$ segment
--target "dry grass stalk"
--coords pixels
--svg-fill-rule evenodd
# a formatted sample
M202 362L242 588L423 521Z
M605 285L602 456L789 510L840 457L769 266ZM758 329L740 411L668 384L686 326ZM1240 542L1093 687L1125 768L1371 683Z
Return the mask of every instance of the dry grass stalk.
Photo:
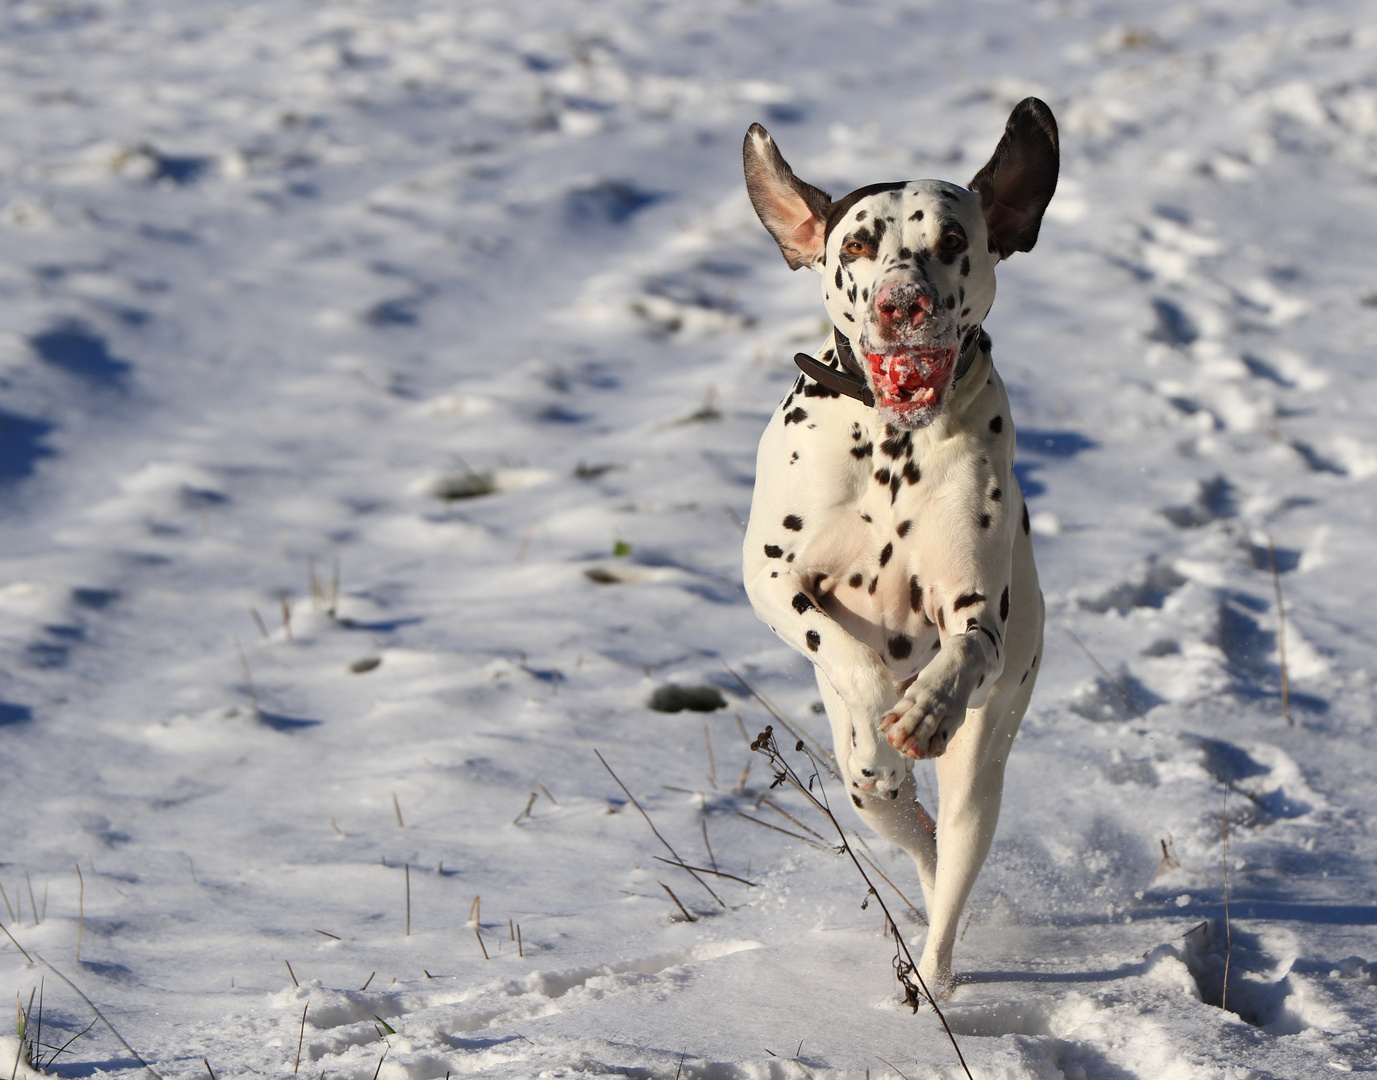
M706 816L700 817L700 826L706 851L708 855L712 870L715 874L718 868L714 853L711 846L706 827Z
M285 963L293 982L294 986L299 988L299 983L291 966L289 961L284 960Z
M800 834L795 833L746 814L740 811L735 811L737 816L758 825L785 835L824 850L832 850L827 845L820 843Z
M669 886L662 882L657 881L674 902L688 922L697 922L696 917L692 915L682 903Z
M404 864L405 886L405 936L409 937L411 933L411 893L409 867L409 863Z
M1116 691L1129 708L1142 722L1147 723L1147 719L1128 693L1120 683L1108 671L1093 654L1080 638L1071 630L1067 628L1066 632L1083 652L1110 686Z
M208 1058L203 1057L203 1062L211 1080L216 1080L213 1070L209 1064Z
M1278 623L1277 637L1281 680L1282 709L1284 718L1289 725L1293 724L1289 704L1289 682L1285 646L1285 615L1280 577L1273 540L1270 534L1267 539L1269 559L1276 599Z
M1169 833L1168 836L1159 840L1162 853L1162 858L1157 868L1154 879L1160 876L1168 870L1179 869L1181 864L1174 851L1174 839Z
M668 859L658 856L651 856L654 860L692 872L701 873L738 882L749 887L757 887L756 883L732 874L719 870L690 865L681 861Z
M1227 815L1227 799L1230 785L1226 781L1224 796L1224 805L1221 815L1223 834L1223 868L1226 941L1226 952L1220 1010L1227 1010L1228 981L1231 959L1231 933L1230 898L1228 868L1228 853L1229 831Z
M769 807L803 830L817 839L825 843L825 838L814 830L798 820L777 804L767 797L763 796L759 800L760 803Z
M260 614L254 606L250 604L249 611L254 622L263 640L267 641L271 641L271 635L265 623Z
M11 906L2 884L0 884L0 900L2 900L11 921L18 922L13 909Z
M812 736L796 727L784 713L771 701L752 687L731 667L724 664L728 672L740 683L742 687L764 707L771 717L783 726L796 740L805 742L812 747L813 752L810 756L820 763L834 779L840 780L841 776L835 765L835 758L827 749Z
M76 962L80 963L82 945L84 934L84 879L78 862L74 864L79 880L79 923L78 940L76 948Z
M289 641L294 640L291 625L291 613L290 606L287 594L285 590L280 590L278 595L284 632L284 637Z
M599 751L595 749L595 754L599 760L647 823L654 835L672 855L676 864L687 871L725 910L728 906L695 871L687 865L665 838L660 833L647 813L610 767Z
M399 827L405 828L402 814L400 808L398 797L395 791L391 793L391 797L397 822Z
M383 1054L381 1055L372 1080L377 1080L380 1073L381 1065L386 1056L388 1051L384 1050Z
M19 943L5 926L0 923L0 928L25 958L27 962L33 964L33 959L25 949Z
M894 1072L903 1080L910 1080L904 1073L891 1063L879 1055L875 1054L876 1058L879 1060Z
M69 979L40 955L35 954L40 962L51 971L79 997L112 1034L120 1044L155 1080L164 1080L133 1048L123 1037L88 996Z
M528 801L524 809L513 821L513 825L518 825L523 821L532 817L531 811L538 796L537 790L533 788L529 796Z
M366 990L373 980L377 971L373 971L360 989L360 993Z
M296 1058L293 1071L294 1075L298 1073L304 1039L304 1030L309 1002L309 997L303 1009L302 1017L300 1022L299 1037Z
M524 958L524 952L520 925L516 923L516 939L518 947L518 952L519 958Z
M31 914L33 918L35 927L39 926L41 923L37 904L35 900L30 875L26 868L25 871L25 879L29 898L31 906Z
M896 977L903 991L906 1004L916 1013L924 999L931 1006L941 1023L968 1080L974 1080L956 1039L942 1011L918 970L917 965L883 898L875 888L830 807L823 784L818 782L816 795L813 790L814 782L819 781L817 760L799 739L794 750L804 753L814 768L809 780L805 782L783 756L771 728L767 727L752 745L753 749L765 755L774 767L776 774L772 786L788 783L823 814L835 830L840 844L840 850L848 856L867 887L868 896L873 896L887 921L887 927L895 943L896 953L893 961Z
M481 895L475 897L471 905L467 922L474 927L481 925Z
M241 663L250 697L253 711L255 715L260 714L259 700L247 657L237 637L235 637L235 644Z
M490 957L487 951L480 932L475 927L475 934L485 959L490 961Z

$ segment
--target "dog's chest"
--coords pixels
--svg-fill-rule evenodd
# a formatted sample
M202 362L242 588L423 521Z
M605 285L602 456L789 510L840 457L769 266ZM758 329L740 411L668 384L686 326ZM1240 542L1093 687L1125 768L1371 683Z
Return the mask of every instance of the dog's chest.
M1008 403L998 379L989 372L979 393L969 393L957 420L906 431L883 423L877 412L850 399L834 396L810 380L800 380L777 412L762 441L751 532L763 540L764 555L805 577L821 607L853 636L874 648L899 678L916 673L940 645L942 609L960 591L983 547L1007 545L1002 515L989 512L1012 486L1010 434L1004 426Z

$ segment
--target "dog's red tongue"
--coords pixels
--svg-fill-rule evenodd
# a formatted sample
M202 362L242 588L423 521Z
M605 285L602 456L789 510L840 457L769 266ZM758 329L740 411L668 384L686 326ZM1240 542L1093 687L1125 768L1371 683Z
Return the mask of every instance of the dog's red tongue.
M948 381L954 364L955 350L949 347L905 350L885 354L873 353L866 354L874 384L884 406L895 408L932 405Z

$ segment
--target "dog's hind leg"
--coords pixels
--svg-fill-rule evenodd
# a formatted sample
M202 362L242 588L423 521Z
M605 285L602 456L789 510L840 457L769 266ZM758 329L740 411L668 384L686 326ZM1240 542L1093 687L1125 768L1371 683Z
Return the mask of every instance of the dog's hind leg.
M931 816L917 801L915 781L910 766L893 797L856 791L851 772L856 768L852 756L852 720L847 706L819 668L817 681L832 728L838 765L851 800L863 822L883 839L899 846L913 858L918 868L926 906L930 911L937 862L934 828Z

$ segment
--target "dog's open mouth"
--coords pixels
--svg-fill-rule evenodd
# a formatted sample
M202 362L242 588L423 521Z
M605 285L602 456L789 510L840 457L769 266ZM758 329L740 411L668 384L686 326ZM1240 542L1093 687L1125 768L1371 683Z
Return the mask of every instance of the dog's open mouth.
M940 398L950 383L958 351L952 346L899 349L886 353L866 353L878 406L918 419L936 411Z

